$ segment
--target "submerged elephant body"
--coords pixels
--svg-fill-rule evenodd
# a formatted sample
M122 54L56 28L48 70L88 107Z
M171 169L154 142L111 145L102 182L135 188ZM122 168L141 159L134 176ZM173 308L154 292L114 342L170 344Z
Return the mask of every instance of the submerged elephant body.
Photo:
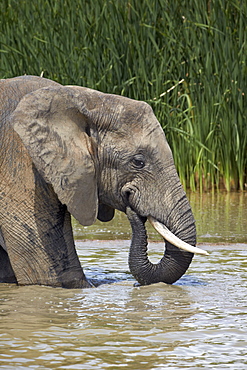
M90 286L82 270L75 248L71 224L71 214L83 225L90 225L98 218L103 221L109 221L114 215L114 208L127 213L133 229L133 238L130 253L130 268L133 274L142 285L160 281L171 283L177 280L187 269L193 256L192 252L185 252L168 243L166 253L159 267L153 267L145 256L146 241L143 235L145 218L151 217L168 227L170 231L187 243L195 245L196 239L194 220L190 207L175 170L171 152L162 129L149 106L145 103L76 86L62 86L52 81L39 77L25 76L0 81L1 109L0 134L0 282L15 282L21 285L34 284L78 288Z

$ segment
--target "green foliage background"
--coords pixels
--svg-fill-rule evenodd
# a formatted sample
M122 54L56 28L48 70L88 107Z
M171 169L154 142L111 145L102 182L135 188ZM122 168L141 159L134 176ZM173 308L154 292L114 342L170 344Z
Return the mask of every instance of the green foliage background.
M0 0L0 77L5 78L26 74L43 75L64 84L76 84L149 102L152 106L166 133L167 138L172 148L175 162L183 185L187 188L205 190L218 188L247 190L247 107L246 103L247 87L247 0L96 0L92 1L86 0Z

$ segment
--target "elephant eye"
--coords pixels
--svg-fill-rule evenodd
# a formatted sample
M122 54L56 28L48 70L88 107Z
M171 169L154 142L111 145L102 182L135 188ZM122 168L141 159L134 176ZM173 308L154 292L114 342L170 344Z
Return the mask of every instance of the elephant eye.
M136 155L133 159L132 161L134 166L139 169L142 169L145 165L145 160L143 155Z

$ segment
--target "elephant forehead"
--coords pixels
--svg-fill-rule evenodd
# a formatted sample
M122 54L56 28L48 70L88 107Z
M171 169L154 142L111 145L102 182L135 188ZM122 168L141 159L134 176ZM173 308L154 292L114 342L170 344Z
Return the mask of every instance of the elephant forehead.
M99 113L101 113L102 117L107 117L108 124L111 123L110 128L113 130L121 130L121 127L125 128L127 125L133 129L137 126L142 126L147 119L148 116L153 115L151 107L145 102L139 101L116 95L109 95L105 94L102 105L100 106Z
M167 144L166 138L163 130L156 118L152 120L151 120L145 124L142 125L139 130L139 134L135 136L135 140L138 141L138 145L143 147L147 146L151 149L155 149L158 151L164 149L164 148Z
M164 132L161 126L156 118L153 113L151 114L141 114L143 115L138 117L135 115L130 116L132 117L127 116L126 120L122 118L120 122L113 129L109 130L106 136L109 138L108 143L117 149L118 147L122 149L135 151L140 150L152 150L163 152L167 144Z

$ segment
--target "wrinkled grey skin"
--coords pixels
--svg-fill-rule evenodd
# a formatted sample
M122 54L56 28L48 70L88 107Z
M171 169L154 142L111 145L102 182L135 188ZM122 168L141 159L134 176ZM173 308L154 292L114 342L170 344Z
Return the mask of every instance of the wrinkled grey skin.
M162 129L148 104L115 95L105 94L86 88L71 86L65 87L46 79L32 76L25 76L12 79L0 81L1 110L0 133L0 282L15 282L21 285L38 284L71 288L89 287L90 285L83 272L75 249L71 225L71 214L83 225L91 225L97 217L102 221L109 221L114 215L114 208L127 213L133 232L129 258L130 270L140 284L149 284L161 281L172 284L186 272L194 254L185 252L167 243L165 255L158 265L151 265L146 254L146 242L145 221L149 215L165 224L177 237L195 246L196 236L194 221L189 204L176 173L171 152Z

